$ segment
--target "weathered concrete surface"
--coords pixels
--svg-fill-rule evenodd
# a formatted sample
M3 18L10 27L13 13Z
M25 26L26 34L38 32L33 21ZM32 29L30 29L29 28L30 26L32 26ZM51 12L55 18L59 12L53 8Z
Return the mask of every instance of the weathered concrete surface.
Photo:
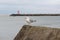
M24 25L17 35L14 39L15 40L60 40L60 29L56 28L52 28L44 27L34 26Z

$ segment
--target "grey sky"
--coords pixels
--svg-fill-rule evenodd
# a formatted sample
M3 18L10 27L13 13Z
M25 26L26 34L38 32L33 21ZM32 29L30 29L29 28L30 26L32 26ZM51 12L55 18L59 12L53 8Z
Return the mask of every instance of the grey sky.
M1 11L5 10L9 10L10 12L10 10L15 11L19 10L23 12L21 13L60 13L60 0L0 0L0 10L3 10Z

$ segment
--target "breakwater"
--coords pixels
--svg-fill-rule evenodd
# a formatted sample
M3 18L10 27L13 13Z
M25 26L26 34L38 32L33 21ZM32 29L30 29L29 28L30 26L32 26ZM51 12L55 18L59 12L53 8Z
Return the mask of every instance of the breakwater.
M60 14L12 14L9 16L60 16Z

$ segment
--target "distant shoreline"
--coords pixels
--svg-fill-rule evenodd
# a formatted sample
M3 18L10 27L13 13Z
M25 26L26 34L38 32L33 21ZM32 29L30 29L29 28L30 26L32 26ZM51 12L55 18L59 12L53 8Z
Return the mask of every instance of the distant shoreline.
M60 16L60 14L12 14L9 16Z

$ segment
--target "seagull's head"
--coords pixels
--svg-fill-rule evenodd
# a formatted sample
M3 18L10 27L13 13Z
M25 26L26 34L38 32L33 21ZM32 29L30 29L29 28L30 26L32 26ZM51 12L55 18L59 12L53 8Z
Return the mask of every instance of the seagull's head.
M29 19L29 17L25 17L25 19Z

